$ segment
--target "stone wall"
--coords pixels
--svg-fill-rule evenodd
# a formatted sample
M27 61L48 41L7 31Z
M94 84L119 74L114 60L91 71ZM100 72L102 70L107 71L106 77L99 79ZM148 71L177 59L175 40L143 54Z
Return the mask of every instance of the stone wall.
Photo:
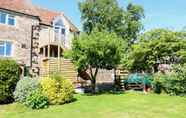
M14 15L16 20L16 24L17 25L13 26L2 24L0 24L0 41L8 41L12 43L12 49L11 58L17 61L19 64L24 65L31 67L32 65L31 71L31 75L32 73L35 77L37 73L38 75L40 70L39 63L41 55L39 55L39 48L49 43L52 44L54 41L55 36L53 27L51 27L39 25L39 21L38 18L21 14L19 13L7 11L2 11ZM59 18L63 19L66 28L65 43L64 48L70 49L71 45L71 42L74 36L72 32L70 32L70 26L68 22L63 16L59 16ZM55 44L58 45L58 42Z
M0 24L0 41L10 41L12 44L12 53L11 57L17 61L18 63L23 64L27 66L31 66L31 43L32 27L33 25L37 25L39 24L39 20L33 17L27 16L20 14L10 13L14 15L15 15L16 20L16 24L15 26L11 26L3 24Z

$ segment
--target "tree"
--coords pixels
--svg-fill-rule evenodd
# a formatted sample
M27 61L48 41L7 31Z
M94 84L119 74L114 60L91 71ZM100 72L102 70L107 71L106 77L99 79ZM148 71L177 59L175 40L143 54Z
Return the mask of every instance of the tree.
M94 30L89 35L85 33L81 34L81 36L77 39L73 41L72 51L73 55L73 60L79 71L83 71L89 69L90 73L90 77L92 87L92 91L93 93L95 92L96 80L97 74L100 68L101 69L112 69L116 67L120 62L121 56L122 51L124 46L122 45L124 44L122 40L123 39L118 38L116 34L103 31L101 32Z
M170 64L177 63L185 63L186 57L186 36L185 32L177 32L165 29L155 29L148 32L141 36L139 41L136 44L132 45L131 49L128 54L128 57L124 59L124 63L125 67L127 67L131 70L148 70L154 68L152 69L157 70L157 62L160 63L166 63Z
M130 41L129 44L129 45L133 44L136 39L137 41L138 34L141 30L143 27L141 20L144 16L144 11L142 7L138 5L133 5L131 2L127 7L127 14L125 16L126 23L127 27L125 31L125 38L129 38L126 40Z
M94 28L96 28L100 31L105 30L109 32L114 32L120 37L129 42L129 44L135 40L138 34L142 28L142 25L141 20L144 16L144 11L142 7L137 5L129 4L126 10L120 7L119 6L117 0L86 0L82 2L80 2L79 6L81 13L81 15L83 26L84 33L85 32L89 34L93 31Z

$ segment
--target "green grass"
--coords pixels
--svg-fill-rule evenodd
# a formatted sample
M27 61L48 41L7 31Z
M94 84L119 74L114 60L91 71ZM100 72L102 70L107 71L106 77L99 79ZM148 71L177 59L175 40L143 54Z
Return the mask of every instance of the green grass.
M0 118L186 118L186 98L182 97L173 97L165 95L155 95L153 94L145 95L141 93L128 93L124 94L116 95L111 94L107 94L95 96L77 95L76 94L77 101L74 102L69 104L56 106L51 106L47 109L41 110L33 110L29 109L22 105L14 103L14 104L0 106Z

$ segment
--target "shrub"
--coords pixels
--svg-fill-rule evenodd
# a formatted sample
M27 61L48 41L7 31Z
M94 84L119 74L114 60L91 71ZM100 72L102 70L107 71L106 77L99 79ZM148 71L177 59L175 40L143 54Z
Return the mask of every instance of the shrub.
M72 59L72 51L70 50L66 51L65 51L63 56L64 56L65 59Z
M14 92L14 97L17 102L21 102L22 103L26 101L26 97L32 92L40 87L40 83L39 83L38 79L30 78L26 77L28 78L21 79L17 84L16 88Z
M56 100L57 89L56 85L56 81L54 79L48 78L42 78L41 82L42 92L48 97L50 105L51 104L55 104L56 103L55 99Z
M19 77L19 66L15 61L11 60L2 60L1 58L0 63L0 103L6 103L13 102L14 98L13 100L13 92L15 88L17 81L18 83Z
M154 76L154 79L152 83L154 92L158 94L162 93L164 91L165 81L166 81L168 76L160 73L156 73Z
M173 73L172 71L171 76L169 80L166 85L166 92L172 95L186 95L186 65L175 65L177 66L173 66Z
M47 108L49 104L48 102L48 98L42 94L42 92L38 89L36 90L31 92L26 98L26 100L24 104L28 107L32 108L33 109L38 109Z
M42 90L45 96L46 95L48 97L50 105L51 104L62 104L70 102L73 100L73 96L74 92L73 86L69 81L64 79L63 77L59 76L53 76L49 78L43 78L41 81Z
M161 93L163 91L168 94L173 95L186 95L186 65L178 65L173 67L173 71L170 73L165 75L163 74L156 74L154 80L153 84L154 88L154 91L157 93Z

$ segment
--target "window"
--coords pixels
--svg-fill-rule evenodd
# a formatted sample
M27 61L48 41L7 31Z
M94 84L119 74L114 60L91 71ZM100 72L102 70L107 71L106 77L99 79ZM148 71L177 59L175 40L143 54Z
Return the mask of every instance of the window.
M61 30L61 34L64 35L65 35L65 28L62 28Z
M54 26L55 32L61 34L61 35L65 35L66 34L66 30L63 22L61 19L57 19L59 20L55 21Z
M0 12L0 23L14 26L15 24L15 16L11 15L6 13Z
M6 18L7 14L3 13L0 12L0 23L6 24Z
M64 27L59 26L55 26L54 29L57 34L65 35L66 30L65 29Z
M15 17L12 15L8 15L8 25L15 25Z
M3 57L7 57L11 56L12 46L13 45L9 42L4 41L0 41L0 56Z
M56 26L55 27L55 32L58 33L60 32L60 27Z

